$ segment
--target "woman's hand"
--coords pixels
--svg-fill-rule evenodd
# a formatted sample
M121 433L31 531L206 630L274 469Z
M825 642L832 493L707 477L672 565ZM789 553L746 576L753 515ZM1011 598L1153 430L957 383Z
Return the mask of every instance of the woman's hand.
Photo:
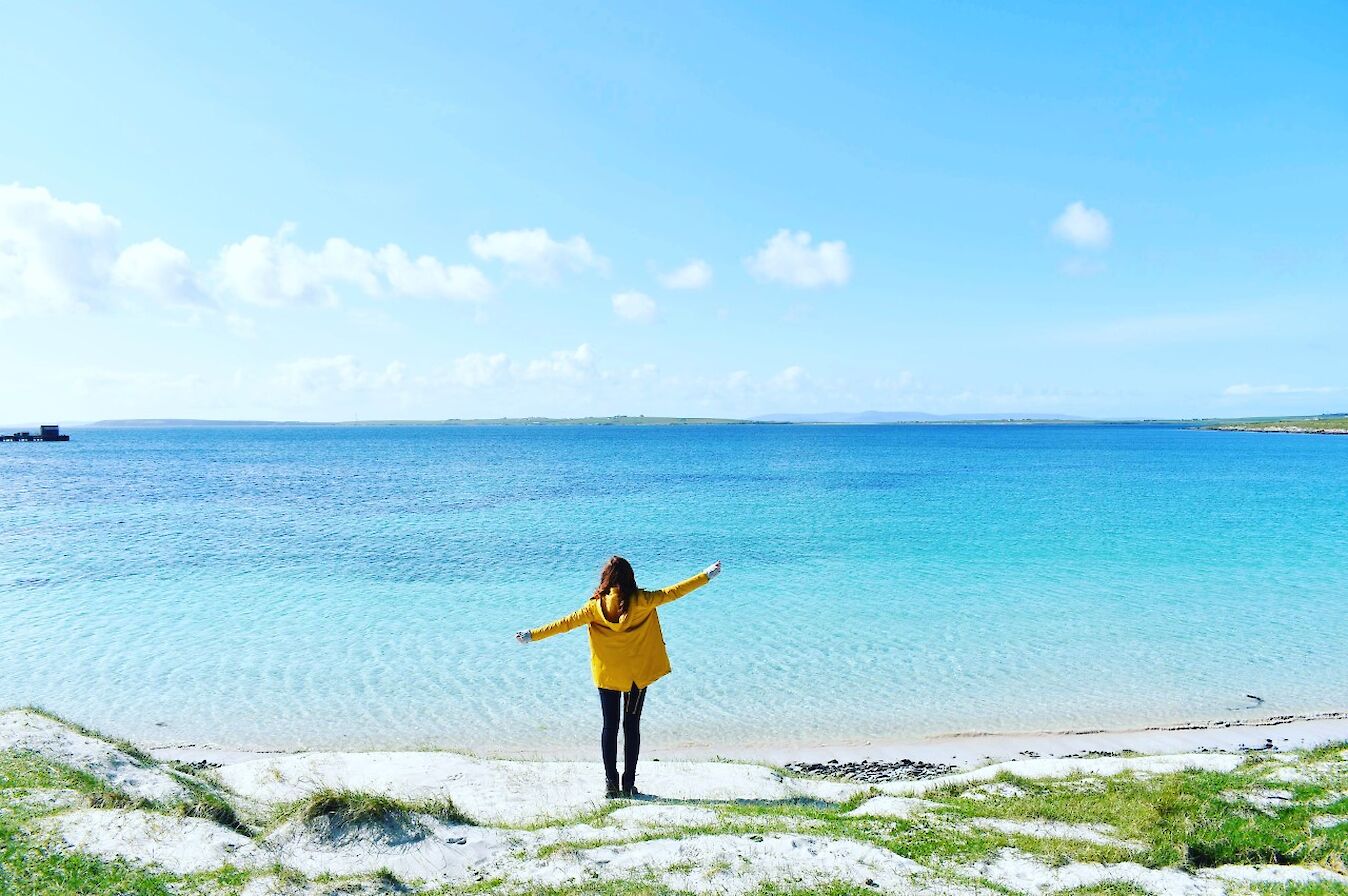
M720 561L717 561L703 571L709 581L715 578L721 571L722 566Z
M522 645L531 643L532 637L531 632L527 630L517 631L514 636L517 641Z

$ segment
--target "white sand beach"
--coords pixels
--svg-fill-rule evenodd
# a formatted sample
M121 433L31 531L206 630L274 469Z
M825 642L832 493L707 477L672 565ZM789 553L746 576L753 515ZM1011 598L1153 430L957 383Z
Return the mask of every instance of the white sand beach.
M484 886L501 892L584 891L620 882L644 881L670 892L749 894L769 885L803 888L838 885L889 893L969 894L1014 891L1032 896L1119 881L1156 896L1207 896L1249 892L1252 885L1318 883L1348 886L1347 870L1333 861L1224 863L1201 867L1159 863L1156 846L1105 822L1017 816L1010 808L1036 787L1083 793L1181 775L1243 776L1250 789L1229 796L1236 815L1274 811L1299 799L1287 788L1316 786L1320 838L1341 836L1348 749L1326 756L1296 752L1328 740L1348 741L1348 719L1322 718L1256 726L1196 728L1185 731L955 739L928 745L926 756L960 760L960 771L923 778L872 783L792 774L770 764L653 757L640 768L638 800L604 801L598 762L505 759L446 752L316 752L249 754L180 746L154 749L148 757L34 711L0 712L0 755L37 757L80 773L125 798L112 801L35 788L20 795L32 816L24 830L51 849L93 856L246 896L334 893L332 881L374 892L395 887L443 891ZM360 818L298 809L316 794L370 794L388 801ZM923 851L921 861L904 854L903 839L949 841L949 852ZM203 791L228 804L236 824L201 815ZM995 762L983 757L1015 747L1036 755ZM232 868L233 892L218 878ZM1178 743L1185 751L1146 753ZM435 806L453 806L453 818Z

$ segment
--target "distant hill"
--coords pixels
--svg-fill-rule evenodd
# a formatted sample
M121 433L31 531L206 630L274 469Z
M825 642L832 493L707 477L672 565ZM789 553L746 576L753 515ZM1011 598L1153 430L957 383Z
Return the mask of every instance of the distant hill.
M1200 428L1212 430L1287 433L1348 434L1348 414L1336 414L1324 416L1283 418L1274 420L1254 420L1221 422L1209 424Z
M90 427L116 428L281 426L380 426L403 425L440 426L470 426L610 425L651 426L674 425L726 425L768 422L726 418L637 416L615 415L617 416L566 418L534 417L427 420L386 420L327 422L244 420L212 420L188 418L144 418L103 420L83 425Z
M102 420L81 425L88 427L122 428L143 427L239 426L316 425L324 424L308 424L296 421L227 420L213 420L186 418L135 418Z
M597 417L556 418L546 417L454 418L439 420L385 420L320 422L308 421L216 420L189 418L143 418L102 420L82 426L106 428L204 427L290 426L378 426L401 425L448 426L542 426L573 425L609 426L728 425L763 424L822 424L865 425L903 423L1033 422L1079 421L1084 418L1033 414L965 414L939 415L922 412L894 412L864 411L854 412L772 414L748 419L705 417L679 417L618 415Z
M914 422L956 422L1067 421L1083 419L1064 415L1049 415L1022 413L994 413L938 415L924 412L906 411L885 412L877 411L833 412L810 414L797 414L789 413L760 416L752 419L762 422L796 423L871 424L880 424Z
M583 425L596 426L661 426L684 425L740 425L764 422L730 418L638 416L617 415L602 417L557 418L541 417L462 419L451 419L430 422L437 425L478 426L497 425L526 426Z

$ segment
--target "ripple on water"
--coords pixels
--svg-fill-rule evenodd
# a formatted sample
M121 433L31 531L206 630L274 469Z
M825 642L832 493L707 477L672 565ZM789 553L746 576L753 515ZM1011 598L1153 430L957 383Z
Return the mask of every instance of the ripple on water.
M715 585L661 611L676 675L651 691L647 729L653 742L729 743L899 737L954 730L1086 727L1232 715L1246 692L1266 697L1261 714L1335 708L1348 687L1343 594L1348 593L1348 439L1242 439L1165 427L923 427L450 428L446 427L84 430L60 452L0 451L0 683L0 705L37 703L127 736L265 746L568 746L591 743L595 702L582 633L518 649L509 633L569 611L588 595L598 565L615 550L634 559L644 584L668 584L721 557L727 572Z

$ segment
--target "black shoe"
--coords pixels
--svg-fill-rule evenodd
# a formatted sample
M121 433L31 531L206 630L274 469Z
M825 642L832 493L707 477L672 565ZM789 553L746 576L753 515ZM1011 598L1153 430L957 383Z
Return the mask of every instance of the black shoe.
M639 793L635 786L635 774L624 773L622 780L622 797L628 799L633 799Z
M634 785L621 790L621 795L623 799L635 799L641 794Z
M615 777L607 780L606 785L605 797L608 799L615 799L624 795L619 785L619 780Z

